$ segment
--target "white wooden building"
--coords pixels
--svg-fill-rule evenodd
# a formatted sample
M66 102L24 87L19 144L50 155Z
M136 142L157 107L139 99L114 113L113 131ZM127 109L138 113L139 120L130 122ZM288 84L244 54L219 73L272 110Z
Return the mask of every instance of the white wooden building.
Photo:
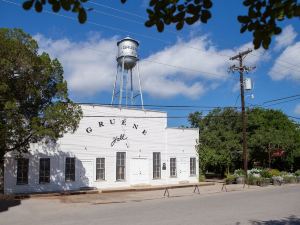
M29 153L22 158L16 158L13 153L7 154L5 158L4 187L4 193L11 193L52 192L52 191L73 190L90 187L101 189L121 187L129 187L135 185L150 185L173 184L185 182L198 182L198 159L195 147L198 136L198 129L172 128L167 128L167 113L163 112L135 109L129 109L106 106L82 105L84 116L81 121L78 130L73 134L66 134L55 143L44 143L32 144Z

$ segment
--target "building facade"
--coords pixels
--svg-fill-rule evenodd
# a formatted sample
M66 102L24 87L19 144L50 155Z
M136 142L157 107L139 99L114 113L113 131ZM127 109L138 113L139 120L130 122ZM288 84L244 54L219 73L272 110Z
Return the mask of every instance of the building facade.
M96 188L101 189L133 186L138 185L152 185L173 184L198 181L199 163L195 146L199 133L198 129L172 128L167 128L167 113L163 112L92 105L81 105L84 116L80 122L79 127L74 134L66 134L55 143L44 143L31 144L30 151L21 158L15 157L13 152L6 155L4 166L4 193L21 193L44 192L75 190L86 188Z

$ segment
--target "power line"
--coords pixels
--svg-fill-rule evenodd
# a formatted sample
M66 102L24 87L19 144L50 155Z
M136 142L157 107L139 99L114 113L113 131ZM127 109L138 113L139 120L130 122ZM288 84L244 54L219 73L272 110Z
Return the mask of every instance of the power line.
M265 106L267 107L276 105L283 104L289 102L295 101L296 100L300 100L300 96L299 98L292 99L284 101L277 103L275 103L271 104Z
M104 4L97 3L92 1L89 1L88 3L102 7L108 9L118 12L120 12L128 15L137 17L142 19L146 19L146 18L138 14L122 10L114 8L115 7L108 6Z
M229 106L214 106L196 105L165 105L147 104L143 106L150 107L167 108L203 108L207 109L212 108L216 109L223 108L239 108L241 107ZM96 103L80 102L76 102L76 104L88 105L111 106L119 106L119 104L101 103ZM143 105L138 104L130 105L130 106L135 107L140 107Z
M126 34L136 35L142 37L153 40L158 41L165 44L172 44L172 42L162 39L153 37L153 36L142 34L135 32L129 31L115 27L101 24L88 20L86 23L89 24L111 30L119 32ZM190 45L185 45L184 48L187 48L195 50L202 52L205 52L206 54L213 55L218 55L224 57L230 57L229 55L213 52L207 52L203 50ZM53 15L61 17L75 21L77 21L75 18L50 11L47 10L43 10L43 12ZM8 0L0 0L3 2L16 5L16 6L20 6L22 5Z
M300 94L295 94L297 95L293 95L279 98L270 100L263 102L263 104L269 103L272 102L279 101L291 98L298 97L300 96Z

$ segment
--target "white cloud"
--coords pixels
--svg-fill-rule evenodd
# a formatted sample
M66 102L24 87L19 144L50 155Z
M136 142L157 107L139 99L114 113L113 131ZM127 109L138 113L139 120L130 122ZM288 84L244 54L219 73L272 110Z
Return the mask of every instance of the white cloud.
M142 80L143 91L149 95L167 98L182 95L191 98L197 98L220 83L225 81L230 76L227 72L228 66L234 62L229 62L229 56L234 55L237 51L246 49L253 46L249 43L235 50L226 49L218 50L208 39L206 35L199 37L195 37L187 41L179 40L173 45L150 55L144 59L140 59L140 69ZM116 72L116 63L115 59L117 51L116 43L118 39L115 37L106 39L94 34L89 36L93 37L81 42L74 42L64 38L56 40L50 39L38 33L35 38L38 42L41 50L47 52L53 57L57 57L62 63L65 73L65 77L68 82L69 88L71 92L81 96L92 95L105 91L111 92ZM254 64L264 57L262 51L258 51L249 58L249 63ZM174 65L168 67L166 64Z
M53 57L58 58L62 64L64 69L65 79L67 80L69 88L72 92L84 95L93 95L98 92L111 90L115 74L115 66L116 38L106 39L102 39L98 37L94 37L84 42L72 42L67 39L52 40L47 38L40 34L33 37L38 41L41 51L44 51L48 53Z
M300 81L300 69L298 65L300 65L300 42L298 42L286 48L276 60L273 66L269 72L269 74L273 80L280 80L284 79Z
M288 46L292 44L294 41L297 35L297 34L294 29L292 25L288 25L288 26L284 28L281 34L275 38L275 45L274 50L279 50Z
M296 105L295 110L294 108L294 112L296 115L300 115L300 104Z

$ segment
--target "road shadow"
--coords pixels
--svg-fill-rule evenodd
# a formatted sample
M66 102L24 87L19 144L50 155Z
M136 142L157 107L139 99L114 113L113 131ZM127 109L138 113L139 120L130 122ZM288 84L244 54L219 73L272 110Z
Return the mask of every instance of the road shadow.
M274 220L260 221L250 221L250 224L253 225L300 225L300 218L293 215L291 216L289 216L289 217L278 220Z

